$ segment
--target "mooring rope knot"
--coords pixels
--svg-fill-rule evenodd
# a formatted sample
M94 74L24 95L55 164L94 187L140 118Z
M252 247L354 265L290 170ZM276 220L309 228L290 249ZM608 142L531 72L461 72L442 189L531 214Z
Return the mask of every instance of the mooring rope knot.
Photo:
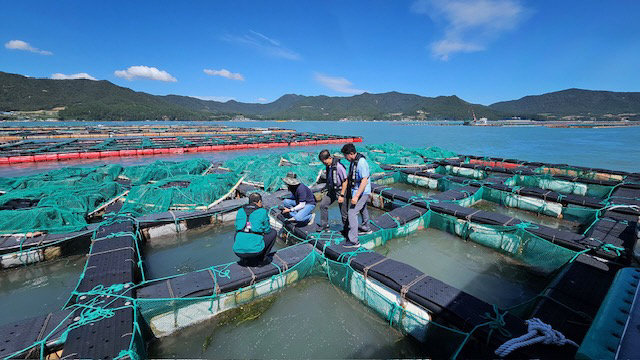
M528 333L517 338L509 340L499 347L495 352L496 355L503 357L520 348L539 343L562 346L568 344L578 347L578 344L571 340L566 338L562 333L552 328L552 326L543 322L537 318L526 320L528 327Z

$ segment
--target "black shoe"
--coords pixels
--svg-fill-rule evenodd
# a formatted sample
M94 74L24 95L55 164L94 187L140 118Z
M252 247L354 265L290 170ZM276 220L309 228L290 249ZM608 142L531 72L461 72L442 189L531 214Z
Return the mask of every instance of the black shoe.
M318 232L327 231L331 228L328 225L324 226L322 226L318 224L316 228L317 233Z
M370 229L365 229L367 230L359 230L358 234L361 235L371 234L374 232Z
M344 246L343 244L343 247L349 249L356 248L358 248L362 245L359 243L353 244L349 242L346 242Z

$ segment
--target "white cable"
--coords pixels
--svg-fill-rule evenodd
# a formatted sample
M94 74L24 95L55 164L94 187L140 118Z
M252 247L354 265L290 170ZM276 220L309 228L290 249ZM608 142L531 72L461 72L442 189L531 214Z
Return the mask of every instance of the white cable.
M495 352L496 355L503 357L520 348L539 343L556 345L560 346L568 344L578 347L578 344L567 338L561 333L551 327L551 325L543 323L539 318L533 318L526 321L528 328L528 333L520 337L509 340L499 347Z
M636 205L624 205L618 204L620 205L611 205L605 208L608 210L610 210L618 208L629 208L636 211L640 211L640 206Z

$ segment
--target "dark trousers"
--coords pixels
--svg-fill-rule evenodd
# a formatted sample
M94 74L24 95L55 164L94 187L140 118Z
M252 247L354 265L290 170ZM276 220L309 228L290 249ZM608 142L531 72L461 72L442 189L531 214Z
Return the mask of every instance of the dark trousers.
M318 222L318 226L323 227L328 226L328 208L331 204L337 200L337 196L335 192L327 192L323 197L321 201L318 205L320 209L320 221ZM347 218L347 209L348 205L346 201L339 205L340 211L343 225L346 224Z
M256 266L263 262L267 259L267 255L271 252L276 240L277 232L272 228L267 234L263 235L263 238L265 245L264 249L260 252L256 253L243 253L245 254L235 253L241 260L241 265L250 266Z

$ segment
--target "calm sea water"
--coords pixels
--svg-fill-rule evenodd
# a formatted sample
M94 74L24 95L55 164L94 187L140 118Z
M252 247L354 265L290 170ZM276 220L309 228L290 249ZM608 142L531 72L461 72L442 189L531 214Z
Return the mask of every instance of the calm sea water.
M514 158L522 160L560 163L633 172L640 172L638 157L640 153L640 127L601 129L576 129L533 127L479 127L457 126L401 125L396 122L131 122L125 125L147 125L151 124L166 125L194 125L223 124L240 127L278 127L311 132L363 136L363 144L375 144L387 142L394 142L404 146L419 147L436 146L462 154ZM45 171L62 166L94 166L98 164L115 162L125 165L142 164L161 159L178 161L195 157L199 157L221 161L240 155L252 155L287 152L289 148L173 155L161 157L153 156L70 161L58 163L46 163L5 166L0 166L0 176L12 176L32 174ZM53 124L88 125L97 125L93 123L72 122L74 123L3 123L2 125L16 125L49 126ZM322 146L296 148L296 149L319 150ZM104 125L122 125L126 123L105 122Z
M157 357L200 357L245 358L276 357L283 358L410 357L421 356L420 348L390 328L386 323L355 300L321 279L306 279L298 286L284 291L254 320L220 326L214 321L196 326L154 344L149 355ZM500 128L450 126L407 126L381 122L236 122L223 124L242 127L271 126L288 128L303 131L362 136L366 145L393 141L404 146L421 147L436 146L464 154L503 157L640 172L637 157L640 152L640 128L588 129ZM491 250L434 229L427 229L407 236L391 240L383 247L376 250L394 259L405 262L453 286L460 288L485 301L505 306L517 303L534 295L548 283L547 279L531 273L523 266ZM4 323L55 310L62 306L82 270L83 256L6 271L0 277L0 305L10 313L0 323ZM148 276L159 277L181 273L235 260L231 250L233 231L231 226L225 225L154 240L145 246L144 253ZM291 151L287 148L163 156L115 158L12 166L0 166L0 177L35 174L64 166L93 166L104 163L120 163L124 165L145 164L161 159L181 161L195 156L220 161L241 155L255 155ZM558 220L486 204L478 204L492 211L509 211L530 221L557 227L570 227ZM428 195L433 193L411 185L400 185L403 190ZM339 214L335 206L330 209L330 220L338 227ZM317 152L321 147L298 148ZM372 209L372 219L382 212Z

